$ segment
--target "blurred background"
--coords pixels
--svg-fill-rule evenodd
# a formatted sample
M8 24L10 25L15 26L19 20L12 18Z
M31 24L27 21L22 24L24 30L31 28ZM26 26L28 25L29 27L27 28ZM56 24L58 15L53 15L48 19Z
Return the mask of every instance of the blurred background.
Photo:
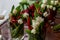
M18 5L21 0L0 0L0 14L5 10L11 11L10 10L13 4L16 6Z

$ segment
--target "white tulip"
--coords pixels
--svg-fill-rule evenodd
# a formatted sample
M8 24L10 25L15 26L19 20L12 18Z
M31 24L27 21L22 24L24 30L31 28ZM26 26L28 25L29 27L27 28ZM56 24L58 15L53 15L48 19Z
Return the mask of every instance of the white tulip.
M33 30L32 28L31 33L36 34L36 30L34 28Z
M53 7L51 4L49 8L52 9Z
M16 8L15 10L14 8L13 13L16 14L17 12Z
M19 19L18 22L20 24L24 23L23 22L22 19Z
M51 6L47 5L47 9L48 8Z
M47 4L43 4L42 3L41 8L45 9L46 5Z
M52 6L54 3L54 1L51 1Z
M55 1L55 5L59 4L58 3L58 1Z
M54 12L56 9L54 6L53 8Z
M29 14L25 12L23 15L24 18L26 18L30 15Z
M49 15L46 11L44 14L43 12L43 16L46 17Z

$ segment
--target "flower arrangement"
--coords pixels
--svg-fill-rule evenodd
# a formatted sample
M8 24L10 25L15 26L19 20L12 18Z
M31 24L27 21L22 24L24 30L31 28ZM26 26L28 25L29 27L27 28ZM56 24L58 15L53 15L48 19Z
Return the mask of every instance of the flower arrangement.
M48 0L45 1L40 1L32 2L30 5L27 1L21 2L20 3L18 7L17 5L16 9L14 5L13 4L10 14L10 23L12 27L11 28L11 34L13 35L10 35L14 38L15 37L21 37L19 36L24 34L24 25L26 22L28 26L28 30L25 31L29 34L29 40L44 40L45 38L46 32L46 28L49 28L47 27L52 28L50 27L55 25L51 23L54 22L57 11L59 8L60 7L58 1L54 1ZM49 3L49 1L50 1L50 2Z
M25 2L20 2L19 5L15 8L15 6L13 5L11 11L9 15L10 16L10 25L11 25L11 36L12 38L19 38L20 39L24 35L24 18L27 18L29 15L26 12L23 12L26 8L28 8L28 6L29 4ZM24 6L24 5L26 5ZM26 6L26 7L25 6ZM25 7L25 8L24 7Z
M50 29L48 31L51 32L50 30L51 30L51 26L54 26L54 23L53 23L55 19L54 17L56 16L57 12L57 11L59 8L59 6L58 1L53 1L53 2L50 0L50 3L49 3L46 1L41 2L37 2L33 3L34 5L35 6L31 8L34 8L35 8L33 12L33 15L35 16L31 16L30 25L30 27L32 27L29 31L29 29L25 31L29 34L29 40L45 40L46 30L48 28ZM32 6L32 5L31 4L31 6ZM33 9L31 9L31 10L32 10ZM59 26L59 25L58 24L58 26Z

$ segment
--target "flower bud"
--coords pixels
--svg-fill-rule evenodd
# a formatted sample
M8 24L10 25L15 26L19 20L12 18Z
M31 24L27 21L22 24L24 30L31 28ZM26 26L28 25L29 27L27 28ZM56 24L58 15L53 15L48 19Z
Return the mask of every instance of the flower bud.
M24 23L23 22L22 19L19 19L18 22L20 24Z
M42 3L41 8L45 9L46 5L47 4L43 4Z
M44 14L43 12L43 16L46 17L49 15L46 11Z
M23 15L24 18L26 18L30 15L29 14L25 12Z
M17 12L16 8L15 10L14 8L13 13L16 14Z

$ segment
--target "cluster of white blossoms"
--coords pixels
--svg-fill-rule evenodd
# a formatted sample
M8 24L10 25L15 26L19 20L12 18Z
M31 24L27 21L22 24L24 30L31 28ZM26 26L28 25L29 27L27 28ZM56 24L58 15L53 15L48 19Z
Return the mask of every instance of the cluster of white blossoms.
M47 8L52 9L55 11L56 9L56 7L54 7L51 5L47 5Z
M50 15L46 12L44 12L43 15L44 17L48 17L46 16Z
M40 24L40 23L44 21L45 20L41 17L39 16L35 19L37 20L32 20L32 24L33 30L32 28L31 33L36 34L36 29Z
M45 9L46 5L48 7L46 8L53 9L55 12L56 8L57 7L53 7L53 5L57 5L58 4L58 0L55 1L51 0L51 5L47 5L47 0L43 0L43 4L42 2L41 7L43 9Z
M51 3L51 5L47 5L47 8L53 9L55 12L56 8L57 7L53 7L53 5L57 5L59 3L58 0L54 1L52 0Z
M29 15L26 11L23 15L24 18L27 18Z
M58 4L58 0L54 1L52 0L51 3L53 5L57 5Z
M48 0L42 0L41 8L45 9L47 1Z
M42 3L44 4L41 4L41 8L44 9L45 9L46 5L47 4Z
M18 21L19 24L22 24L23 22L22 18L21 20L20 18Z

